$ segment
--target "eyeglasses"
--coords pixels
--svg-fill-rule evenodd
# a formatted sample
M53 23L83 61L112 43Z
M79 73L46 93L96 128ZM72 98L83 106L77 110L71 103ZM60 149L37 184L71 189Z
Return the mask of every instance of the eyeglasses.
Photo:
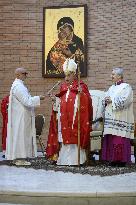
M22 74L27 75L29 73L25 72L23 73L22 71Z

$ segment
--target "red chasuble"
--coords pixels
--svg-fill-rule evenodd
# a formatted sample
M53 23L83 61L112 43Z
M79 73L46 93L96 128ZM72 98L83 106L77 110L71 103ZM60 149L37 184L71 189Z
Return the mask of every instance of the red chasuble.
M60 106L61 118L60 116L61 126L61 131L63 140L63 144L78 144L78 112L76 108L76 112L75 117L73 120L74 115L75 103L76 97L78 93L78 82L76 79L69 88L70 90L68 97L66 102L66 94L68 90L68 85L65 83L62 84L60 89L60 93L55 96L59 97L61 99ZM87 149L90 143L91 119L92 121L92 119L93 114L92 109L92 101L86 84L83 83L83 81L80 81L81 90L82 90L80 94L80 144L81 148L86 149ZM52 156L57 153L58 153L59 149L57 125L55 114L53 111L51 117L49 133L46 151L48 157Z
M4 97L1 103L1 112L3 117L3 121L2 134L2 150L6 150L6 144L7 130L8 115L8 110L9 96L5 96L7 97Z

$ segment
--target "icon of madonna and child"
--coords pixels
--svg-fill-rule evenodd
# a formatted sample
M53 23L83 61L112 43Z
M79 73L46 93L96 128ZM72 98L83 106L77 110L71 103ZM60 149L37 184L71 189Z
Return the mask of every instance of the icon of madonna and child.
M74 33L74 21L69 17L63 17L57 22L58 39L57 41L50 50L47 56L46 63L46 74L53 77L63 77L63 65L66 59L69 58L73 58L78 65L80 69L81 75L81 77L84 72L84 47L83 40Z

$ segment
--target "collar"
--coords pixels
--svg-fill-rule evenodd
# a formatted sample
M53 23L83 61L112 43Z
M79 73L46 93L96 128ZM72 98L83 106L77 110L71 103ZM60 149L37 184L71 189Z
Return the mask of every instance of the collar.
M117 85L121 85L119 84L123 83L123 80L121 80L115 83L115 87Z
M17 81L23 84L24 84L24 81L18 78L16 78L15 81Z

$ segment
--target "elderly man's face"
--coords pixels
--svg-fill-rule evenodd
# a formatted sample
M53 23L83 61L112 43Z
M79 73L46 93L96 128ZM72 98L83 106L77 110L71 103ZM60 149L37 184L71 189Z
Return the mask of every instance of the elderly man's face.
M27 78L27 74L29 73L26 72L21 72L17 74L17 78L18 78L23 81Z
M76 77L74 72L70 72L66 74L65 75L65 81L68 85L72 84L72 83Z
M117 74L113 71L112 70L111 79L112 77L112 82L115 83L119 81L120 79L121 81L121 76Z

